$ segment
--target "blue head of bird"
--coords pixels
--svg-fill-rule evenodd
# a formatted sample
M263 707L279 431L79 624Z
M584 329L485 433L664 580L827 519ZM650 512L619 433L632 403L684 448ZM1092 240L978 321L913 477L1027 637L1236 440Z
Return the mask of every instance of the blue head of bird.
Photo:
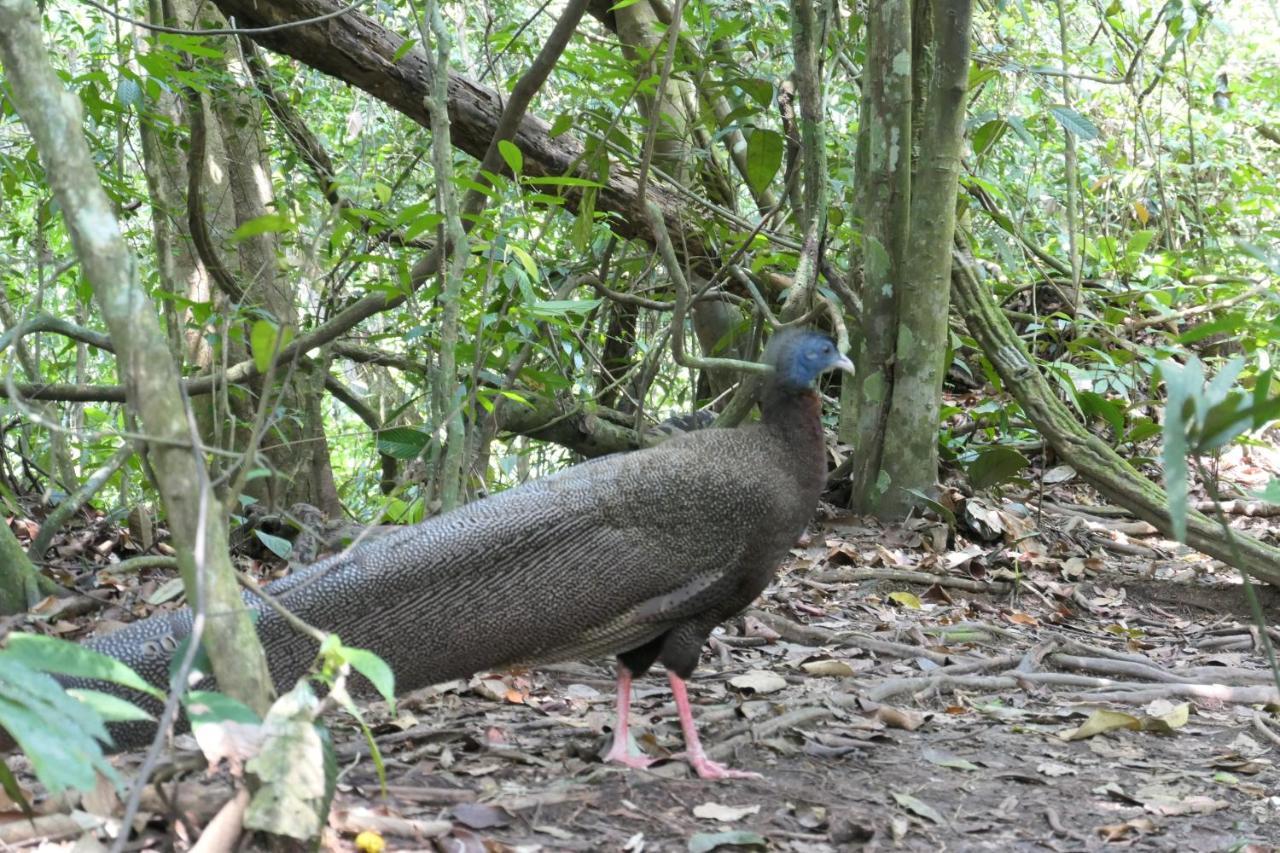
M783 331L772 339L766 352L766 361L774 366L776 373L775 381L783 388L798 391L811 388L823 373L835 369L853 372L854 367L851 361L840 352L834 340L824 334L809 330Z

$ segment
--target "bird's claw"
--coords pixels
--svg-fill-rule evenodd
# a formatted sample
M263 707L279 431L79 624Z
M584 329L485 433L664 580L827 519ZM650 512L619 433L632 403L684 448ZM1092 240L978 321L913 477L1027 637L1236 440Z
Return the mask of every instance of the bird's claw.
M624 744L620 749L616 743L604 757L603 761L607 763L611 762L620 764L635 769L645 769L655 763L656 759L630 751Z
M710 759L703 754L691 755L687 753L681 753L672 757L683 757L700 778L709 780L738 779L759 780L765 778L759 773L731 768Z

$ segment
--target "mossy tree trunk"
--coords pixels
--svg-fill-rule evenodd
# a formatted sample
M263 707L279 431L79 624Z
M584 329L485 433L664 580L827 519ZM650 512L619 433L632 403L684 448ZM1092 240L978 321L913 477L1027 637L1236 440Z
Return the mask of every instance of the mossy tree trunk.
M860 123L859 159L865 158L865 168L859 170L856 218L861 223L863 270L863 323L853 358L857 370L846 398L846 417L855 419L851 437L855 448L851 475L853 509L864 512L874 511L888 487L882 474L883 442L893 396L893 361L898 325L897 289L904 273L903 262L909 231L909 206L911 187L911 119L912 97L911 40L911 3L907 0L872 0L868 9L866 63L863 78L863 107Z
M902 279L897 282L898 327L893 366L892 393L883 441L892 440L894 451L882 455L881 469L889 486L876 508L879 515L893 517L905 514L916 502L915 494L931 492L937 479L939 414L947 348L951 258L968 76L971 0L931 0L932 64L928 77L919 138L919 157L911 187L910 228Z

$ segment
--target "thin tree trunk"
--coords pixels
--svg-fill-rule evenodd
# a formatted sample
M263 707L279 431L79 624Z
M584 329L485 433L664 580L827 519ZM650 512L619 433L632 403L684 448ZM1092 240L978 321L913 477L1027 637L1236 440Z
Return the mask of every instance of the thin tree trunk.
M912 184L910 233L902 280L898 284L898 342L895 355L893 391L886 431L894 443L894 452L885 454L880 465L891 485L877 509L882 516L900 516L917 501L911 492L932 492L937 476L938 423L947 344L951 259L968 78L971 0L927 0L932 9L933 69L927 89L916 181Z
M117 349L118 369L129 390L129 404L139 415L147 436L146 447L167 512L185 586L195 608L219 615L207 623L204 639L220 688L264 714L271 701L272 689L262 648L243 604L229 556L225 511L213 491L201 456L191 445L194 438L178 383L179 378L153 306L136 276L136 263L123 238L109 200L101 185L80 122L83 106L67 92L47 59L37 6L25 0L0 0L0 54L18 113L31 132L52 191L59 204L87 280Z
M865 112L859 120L867 126L866 170L860 177L863 276L863 328L854 357L856 368L850 396L856 412L851 507L862 512L874 511L888 486L882 467L883 445L893 391L893 364L898 325L896 290L902 281L903 261L909 227L911 152L911 9L909 0L873 0L868 11L867 58L863 83Z

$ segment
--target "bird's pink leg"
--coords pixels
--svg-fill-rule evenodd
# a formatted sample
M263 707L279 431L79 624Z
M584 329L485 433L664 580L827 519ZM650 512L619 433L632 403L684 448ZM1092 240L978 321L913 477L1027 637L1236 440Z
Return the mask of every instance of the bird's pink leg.
M631 672L619 662L617 684L617 721L614 728L614 739L611 747L603 761L620 763L629 767L640 769L648 768L655 760L631 750L631 740L628 732L631 695Z
M684 756L699 777L706 779L760 779L764 777L757 773L729 768L708 758L702 748L693 718L684 680L674 673L669 673L669 680L677 707L686 745Z

